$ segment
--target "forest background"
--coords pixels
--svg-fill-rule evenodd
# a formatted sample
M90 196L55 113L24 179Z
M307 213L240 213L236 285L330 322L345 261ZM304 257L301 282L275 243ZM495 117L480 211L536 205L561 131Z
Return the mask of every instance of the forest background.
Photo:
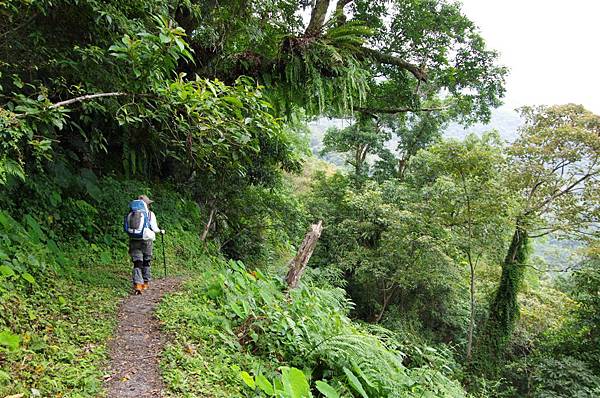
M171 396L339 396L370 397L473 396L592 397L600 394L600 322L598 248L600 117L576 104L521 107L521 123L508 143L493 131L452 140L442 136L449 126L486 123L503 100L507 70L458 3L444 0L228 1L223 3L184 1L7 0L0 6L0 121L0 395L101 396L106 338L113 332L116 303L127 290L126 242L119 226L129 200L142 192L152 196L168 235L166 250L171 270L189 277L184 293L168 297L157 314L174 339L162 357L163 378ZM324 228L300 287L291 289L282 282L289 262L309 225L321 220ZM308 122L324 116L346 121L342 127L325 130L318 153L336 155L340 168L323 163L310 154ZM546 254L530 247L544 241Z

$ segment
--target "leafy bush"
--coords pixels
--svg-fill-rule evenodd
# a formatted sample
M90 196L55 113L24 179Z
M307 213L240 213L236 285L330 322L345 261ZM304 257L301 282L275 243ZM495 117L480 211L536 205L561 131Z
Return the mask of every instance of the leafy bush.
M48 239L37 222L29 214L24 217L25 225L18 222L7 213L0 210L0 298L4 293L8 294L24 283L32 285L36 283L34 276L55 270L58 263L64 261L55 242Z
M567 356L556 358L543 358L537 363L536 363L531 376L534 387L533 388L532 396L536 398L568 398L572 397L583 398L590 398L600 396L600 376L596 375L585 362Z
M239 369L251 370L255 375L262 374L271 378L276 377L279 366L290 366L302 369L310 376L310 380L325 380L345 396L394 397L398 396L417 397L423 394L440 397L459 397L465 395L461 387L438 371L425 366L408 370L402 363L403 353L394 348L392 338L382 339L370 333L367 328L353 322L345 315L351 306L341 289L321 288L307 285L284 294L284 286L279 279L266 275L259 270L250 272L239 262L213 259L210 268L188 285L188 292L168 298L161 307L159 315L169 331L176 335L176 344L168 349L164 365L172 393L195 396L214 392L208 387L215 382L220 383L219 391L227 391L233 396L241 396L239 385ZM200 370L194 367L206 362L218 364L222 376L211 375L198 380L191 376ZM208 343L208 347L198 347Z
M297 368L281 367L281 377L274 379L272 384L263 374L259 373L254 377L244 371L239 374L246 385L256 393L263 394L269 397L288 398L312 398L313 396L310 390L310 386L305 374ZM323 381L316 381L315 388L327 398L339 398L339 394L335 388Z

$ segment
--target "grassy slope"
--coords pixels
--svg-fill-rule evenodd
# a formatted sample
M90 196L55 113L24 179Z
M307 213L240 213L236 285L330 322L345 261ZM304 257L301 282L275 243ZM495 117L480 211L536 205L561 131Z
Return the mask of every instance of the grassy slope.
M11 331L17 331L21 338L20 348L15 351L0 353L1 367L5 378L0 385L0 396L23 393L28 397L36 388L44 396L92 397L102 395L103 365L106 359L106 342L115 324L114 314L118 303L128 286L124 275L115 276L115 269L95 266L82 272L57 275L51 283L44 281L41 286L34 286L30 294L22 293L2 302L2 317Z

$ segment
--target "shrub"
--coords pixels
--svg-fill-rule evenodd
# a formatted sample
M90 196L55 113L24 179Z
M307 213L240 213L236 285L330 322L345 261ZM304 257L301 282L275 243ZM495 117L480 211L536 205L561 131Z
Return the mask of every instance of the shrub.
M179 379L184 378L193 385L172 384L171 389L180 394L206 394L207 381L192 381L188 374L195 374L198 370L183 368L172 362L174 358L186 358L187 363L206 360L218 362L227 357L230 365L219 382L225 385L239 385L239 368L275 379L279 366L290 366L302 369L310 376L311 385L315 386L314 380L323 380L334 386L342 396L396 397L418 397L424 395L440 397L459 397L465 395L458 383L450 380L442 373L426 365L411 369L405 367L402 362L404 354L397 349L398 343L389 335L383 339L369 332L368 328L352 322L346 315L351 306L341 289L321 288L313 286L303 286L286 294L281 280L258 271L249 272L241 262L213 259L211 267L189 285L189 292L169 298L162 306L159 315L170 331L178 334L178 344L168 350L167 374L177 373ZM198 350L199 342L206 344L208 334L211 346ZM184 354L188 345L196 347L192 353Z

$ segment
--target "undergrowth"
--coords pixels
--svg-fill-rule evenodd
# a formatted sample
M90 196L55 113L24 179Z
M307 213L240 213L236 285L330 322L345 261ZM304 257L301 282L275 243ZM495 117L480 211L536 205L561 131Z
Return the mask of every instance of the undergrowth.
M465 395L459 384L451 379L432 361L412 361L421 365L415 368L407 368L403 363L405 355L392 333L381 328L376 330L350 320L347 315L351 305L341 290L307 285L286 294L281 281L258 270L250 272L239 262L212 258L200 275L190 281L182 292L168 297L159 308L158 315L173 338L173 343L166 348L162 364L164 376L171 397L246 397L265 396L263 390L254 385L250 374L275 381L289 367L301 369L309 380L314 396L321 396L316 383L326 382L344 397L461 397Z
M50 175L18 184L0 194L0 397L23 394L22 397L104 397L102 382L108 376L106 343L114 330L118 303L130 290L131 265L127 252L127 238L121 228L128 201L142 193L148 194L156 201L155 210L160 226L166 229L165 248L169 275L188 273L200 263L195 260L202 257L205 249L198 243L199 212L196 205L175 192L173 188L166 186L149 186L138 181L98 178L88 169L75 174L58 164ZM161 242L155 242L154 278L162 277L164 273Z
M61 276L50 280L42 280L31 288L31 293L19 292L4 297L0 303L2 328L17 339L15 346L0 352L1 371L0 396L23 393L27 396L49 396L90 397L102 395L103 364L106 359L106 342L113 330L117 304L127 290L126 278L105 280L103 276L112 269L94 267L92 272L85 270L81 273L71 269L72 277Z

